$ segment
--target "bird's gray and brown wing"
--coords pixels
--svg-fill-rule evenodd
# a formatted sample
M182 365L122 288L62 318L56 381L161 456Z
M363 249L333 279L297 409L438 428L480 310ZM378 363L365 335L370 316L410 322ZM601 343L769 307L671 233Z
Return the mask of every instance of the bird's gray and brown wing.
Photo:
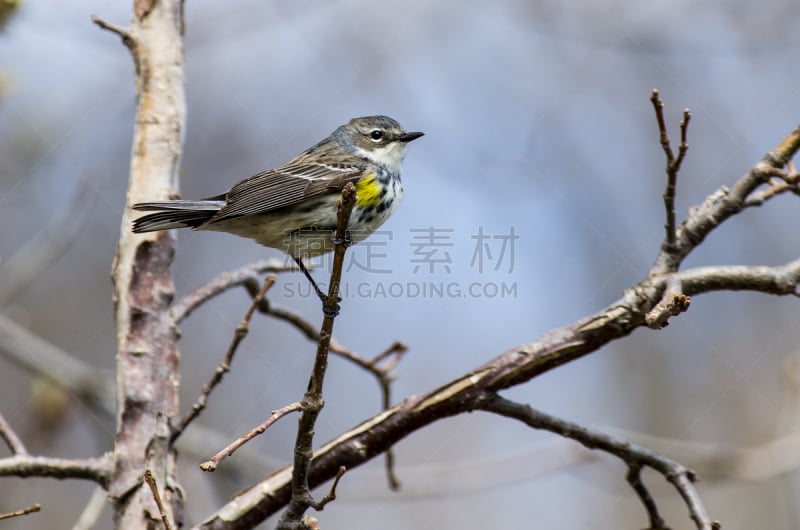
M365 171L364 165L357 160L350 163L303 159L302 155L286 165L260 173L233 186L225 195L226 203L210 221L211 223L248 215L261 214L298 204L310 199L341 190L347 183L357 181Z

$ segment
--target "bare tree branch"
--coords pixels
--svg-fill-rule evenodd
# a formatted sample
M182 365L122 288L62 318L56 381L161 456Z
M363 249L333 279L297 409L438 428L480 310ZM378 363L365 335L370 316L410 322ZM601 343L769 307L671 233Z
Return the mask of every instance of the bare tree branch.
M160 495L157 482L150 469L146 469L144 473L144 481L148 486L159 510L159 515L166 530L174 530L164 503Z
M760 206L765 202L775 197L787 192L791 192L796 195L800 195L800 173L797 172L791 161L786 164L786 169L773 168L769 171L770 175L779 180L771 181L767 187L756 191L750 194L745 202L745 207Z
M22 456L29 455L23 443L5 419L1 413L0 416L0 436L5 442L8 447L11 451L13 455L20 455Z
M0 459L0 476L35 477L49 477L61 479L85 479L93 481L105 487L108 485L112 469L112 459L110 453L99 458L81 459L66 459L20 454Z
M235 451L255 437L263 433L273 424L283 417L290 413L303 410L306 405L301 401L290 404L272 412L269 418L253 429L244 435L232 442L222 450L200 466L202 470L210 472L215 471L219 463L226 458L232 455Z
M588 428L545 414L530 407L495 395L484 403L481 409L518 420L533 428L551 431L561 436L575 440L588 448L602 450L618 457L629 466L628 480L644 503L649 515L651 530L667 530L664 522L657 510L650 494L640 480L639 474L643 466L650 467L661 474L674 485L686 502L691 517L699 530L713 530L713 525L697 492L693 485L695 478L694 472L654 451Z
M27 515L31 513L39 512L41 509L41 505L37 503L27 507L13 512L5 513L0 513L0 520L2 520L22 516Z
M640 499L648 514L649 522L648 530L670 530L659 511L656 503L649 490L643 482L641 477L642 465L637 463L629 463L626 479L629 484L634 490Z
M748 200L760 185L766 184L776 170L781 170L786 166L800 146L800 125L786 136L780 144L768 153L729 189L722 187L707 198L704 203L691 209L687 217L677 230L674 251L663 247L648 275L676 271L686 257L702 242L709 233L722 223L748 206Z
M91 14L91 19L97 26L101 28L117 35L121 38L123 43L134 53L135 42L129 30L123 27L106 21L94 14Z
M276 260L263 260L232 271L224 272L198 288L181 300L173 305L170 311L170 316L177 325L202 304L232 288L243 285L249 285L252 281L256 286L252 296L257 293L260 287L259 276L264 273L274 273L298 271L298 267L291 265L285 265ZM265 305L260 302L259 308Z

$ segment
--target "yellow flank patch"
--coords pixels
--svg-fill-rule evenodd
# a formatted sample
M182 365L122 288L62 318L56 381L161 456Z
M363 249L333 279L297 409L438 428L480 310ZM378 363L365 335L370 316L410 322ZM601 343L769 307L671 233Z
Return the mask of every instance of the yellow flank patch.
M381 196L382 188L374 174L370 173L359 180L356 184L357 201L356 203L358 207L365 208L375 207L382 201Z

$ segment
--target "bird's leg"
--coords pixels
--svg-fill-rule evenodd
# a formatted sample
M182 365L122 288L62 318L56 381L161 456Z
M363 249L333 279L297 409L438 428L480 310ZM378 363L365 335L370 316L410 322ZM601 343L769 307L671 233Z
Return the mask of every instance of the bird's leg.
M294 260L311 284L315 290L323 305L323 311L326 315L334 317L338 315L340 309L338 303L332 311L327 308L327 295L324 294L319 287L304 264L301 258L292 256ZM336 297L338 298L337 302L341 301L341 297Z

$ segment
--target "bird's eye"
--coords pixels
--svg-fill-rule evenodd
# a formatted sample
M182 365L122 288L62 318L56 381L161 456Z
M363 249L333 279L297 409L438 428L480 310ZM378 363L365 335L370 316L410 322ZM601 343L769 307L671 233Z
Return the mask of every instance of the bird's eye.
M371 140L375 142L379 142L383 139L384 135L383 131L376 129L377 130L372 130L369 135Z

